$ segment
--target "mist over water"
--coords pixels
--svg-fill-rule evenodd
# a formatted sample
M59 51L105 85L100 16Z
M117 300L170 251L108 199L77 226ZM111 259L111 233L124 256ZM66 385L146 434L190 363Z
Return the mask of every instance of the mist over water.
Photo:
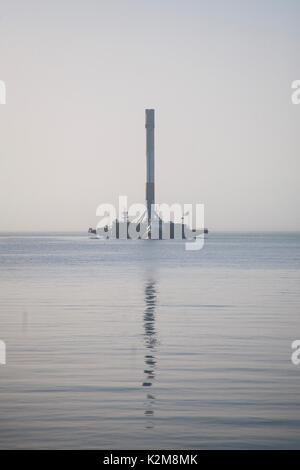
M300 448L300 368L291 363L291 341L300 338L299 291L300 257L300 234L234 233L209 234L201 251L186 252L182 241L105 241L88 239L84 234L1 234L0 239L0 339L7 343L7 364L0 367L0 448L169 448Z

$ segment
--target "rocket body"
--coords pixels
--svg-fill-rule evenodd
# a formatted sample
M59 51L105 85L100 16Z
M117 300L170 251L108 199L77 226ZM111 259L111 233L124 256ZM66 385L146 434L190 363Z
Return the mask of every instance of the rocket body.
M154 172L155 168L154 161L155 150L154 143L154 132L155 126L154 109L146 109L145 118L146 116L145 128L146 126L146 158L147 162L146 169L146 198L148 217L149 222L151 222L151 207L155 202L155 181Z

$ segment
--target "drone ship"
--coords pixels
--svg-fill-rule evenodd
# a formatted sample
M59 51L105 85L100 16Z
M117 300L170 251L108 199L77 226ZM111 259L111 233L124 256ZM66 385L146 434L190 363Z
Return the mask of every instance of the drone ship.
M185 215L181 217L180 223L176 222L163 220L161 216L155 210L155 119L155 109L145 109L145 116L146 140L146 202L145 211L137 217L130 219L127 212L125 211L121 220L115 219L111 225L106 225L100 229L89 228L88 232L91 238L98 239L131 239L135 238L140 239L157 239L161 240L166 239L190 239L198 237L208 233L208 229L192 229L184 221Z

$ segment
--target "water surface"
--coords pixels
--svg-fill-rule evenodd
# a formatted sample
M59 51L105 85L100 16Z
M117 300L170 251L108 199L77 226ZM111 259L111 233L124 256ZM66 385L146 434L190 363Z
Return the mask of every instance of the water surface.
M222 234L208 234L203 251L184 251L184 243L173 241L106 241L92 240L81 234L4 234L0 235L0 338L7 344L7 365L0 365L0 448L174 448L300 448L300 368L291 363L291 341L300 338L300 234Z

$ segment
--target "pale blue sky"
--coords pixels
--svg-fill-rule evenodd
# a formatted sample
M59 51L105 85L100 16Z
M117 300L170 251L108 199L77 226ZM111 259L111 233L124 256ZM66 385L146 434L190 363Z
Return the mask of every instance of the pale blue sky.
M0 107L0 230L83 230L96 223L95 209L101 202L115 202L119 194L127 194L132 202L143 202L145 194L145 147L144 108L156 108L156 177L158 202L205 203L206 226L216 230L300 230L299 205L300 168L299 147L300 106L291 105L291 81L300 78L300 1L273 0L123 1L32 1L0 0L0 79L5 80L7 88L7 104Z

